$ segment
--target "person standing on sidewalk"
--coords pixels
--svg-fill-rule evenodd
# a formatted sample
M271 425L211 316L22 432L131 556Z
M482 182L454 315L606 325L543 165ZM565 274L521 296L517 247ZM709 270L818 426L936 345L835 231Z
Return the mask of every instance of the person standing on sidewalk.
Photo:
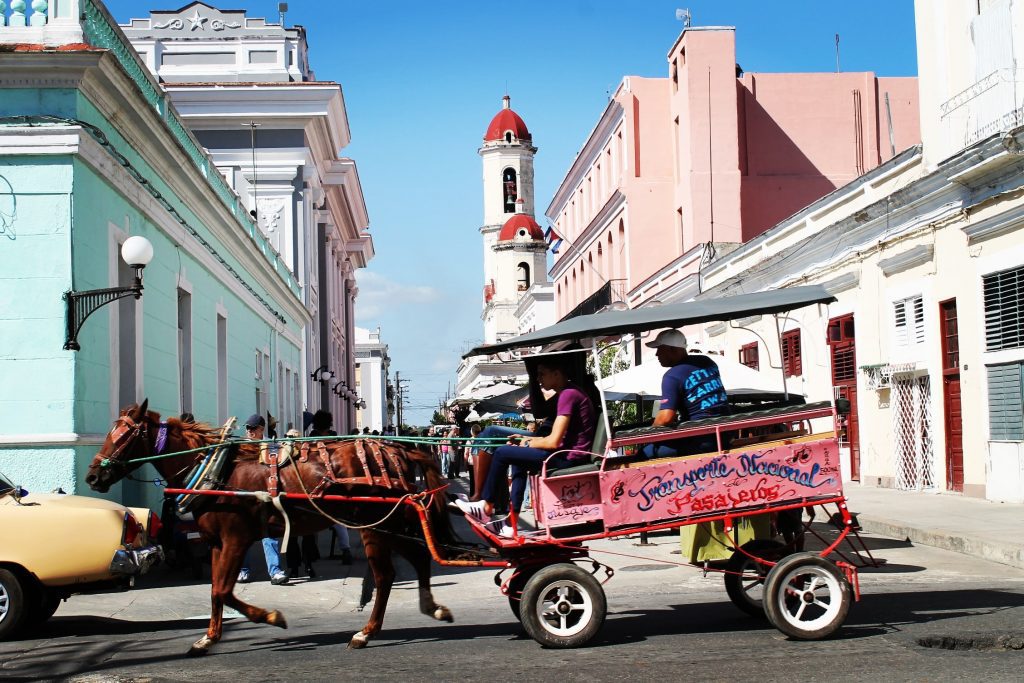
M264 537L261 542L270 579L273 585L282 585L288 583L288 575L281 569L280 552L280 539L271 537ZM250 416L245 423L246 438L255 441L263 440L266 423L263 417L257 413ZM250 580L249 557L247 553L238 577L238 583L246 583Z

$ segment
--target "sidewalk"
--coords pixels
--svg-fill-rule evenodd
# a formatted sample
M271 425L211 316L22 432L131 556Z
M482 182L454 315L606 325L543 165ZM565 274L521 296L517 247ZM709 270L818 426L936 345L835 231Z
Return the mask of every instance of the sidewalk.
M953 494L917 493L861 486L855 483L847 483L844 488L851 512L855 513L863 529L874 533L949 550L1024 569L1024 505L992 502Z

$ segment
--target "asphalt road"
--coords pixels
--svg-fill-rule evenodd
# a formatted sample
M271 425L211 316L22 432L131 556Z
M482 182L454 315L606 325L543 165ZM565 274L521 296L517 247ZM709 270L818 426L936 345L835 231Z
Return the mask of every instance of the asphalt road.
M853 605L845 625L834 639L818 642L791 642L764 622L745 616L729 602L719 577L654 561L678 558L673 537L661 536L652 548L637 548L632 540L607 541L600 547L622 555L598 555L619 571L606 588L610 613L600 634L584 649L548 651L527 637L492 582L492 570L440 571L435 580L435 599L453 609L455 624L437 623L417 612L415 583L406 579L395 586L383 633L364 650L349 650L346 643L369 615L357 610L364 564L345 567L333 559L317 563L323 578L277 587L261 580L240 588L243 600L285 611L291 628L282 630L236 618L227 621L224 640L206 658L190 659L183 654L203 632L208 614L208 587L163 570L129 593L74 598L63 605L44 630L16 642L0 643L0 680L140 681L433 679L438 680L821 680L1022 680L1024 650L960 651L923 647L919 639L950 637L966 647L1006 634L1024 635L1024 571L944 551L878 538L870 543L887 566L861 572L862 601Z

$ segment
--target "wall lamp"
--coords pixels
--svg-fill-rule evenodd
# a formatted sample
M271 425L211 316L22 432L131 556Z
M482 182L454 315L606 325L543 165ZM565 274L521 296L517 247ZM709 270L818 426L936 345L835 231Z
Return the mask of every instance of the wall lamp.
M329 379L333 379L335 375L334 371L328 369L328 365L323 365L316 369L311 375L312 380L322 382L326 381Z
M340 397L343 395L344 390L348 388L347 387L345 380L339 380L334 386L331 391L336 395ZM346 387L343 390L342 387Z
M152 260L154 252L152 244L143 236L131 236L121 246L121 257L134 271L134 282L131 286L79 291L68 291L62 296L66 303L66 339L63 349L75 351L80 350L77 335L88 316L101 307L118 299L133 295L135 299L141 298L143 289L142 280L142 271Z

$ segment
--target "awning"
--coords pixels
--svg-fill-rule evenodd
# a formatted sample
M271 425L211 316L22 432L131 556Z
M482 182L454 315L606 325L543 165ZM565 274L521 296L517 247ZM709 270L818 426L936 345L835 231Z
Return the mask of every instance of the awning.
M829 303L837 300L820 284L717 298L713 298L620 311L613 310L567 319L543 329L493 344L477 347L465 354L464 358L480 355L487 355L518 348L534 347L558 341L580 341L594 337L642 332L659 328L678 327L706 322L731 320L757 314L768 314L786 311L817 303Z

